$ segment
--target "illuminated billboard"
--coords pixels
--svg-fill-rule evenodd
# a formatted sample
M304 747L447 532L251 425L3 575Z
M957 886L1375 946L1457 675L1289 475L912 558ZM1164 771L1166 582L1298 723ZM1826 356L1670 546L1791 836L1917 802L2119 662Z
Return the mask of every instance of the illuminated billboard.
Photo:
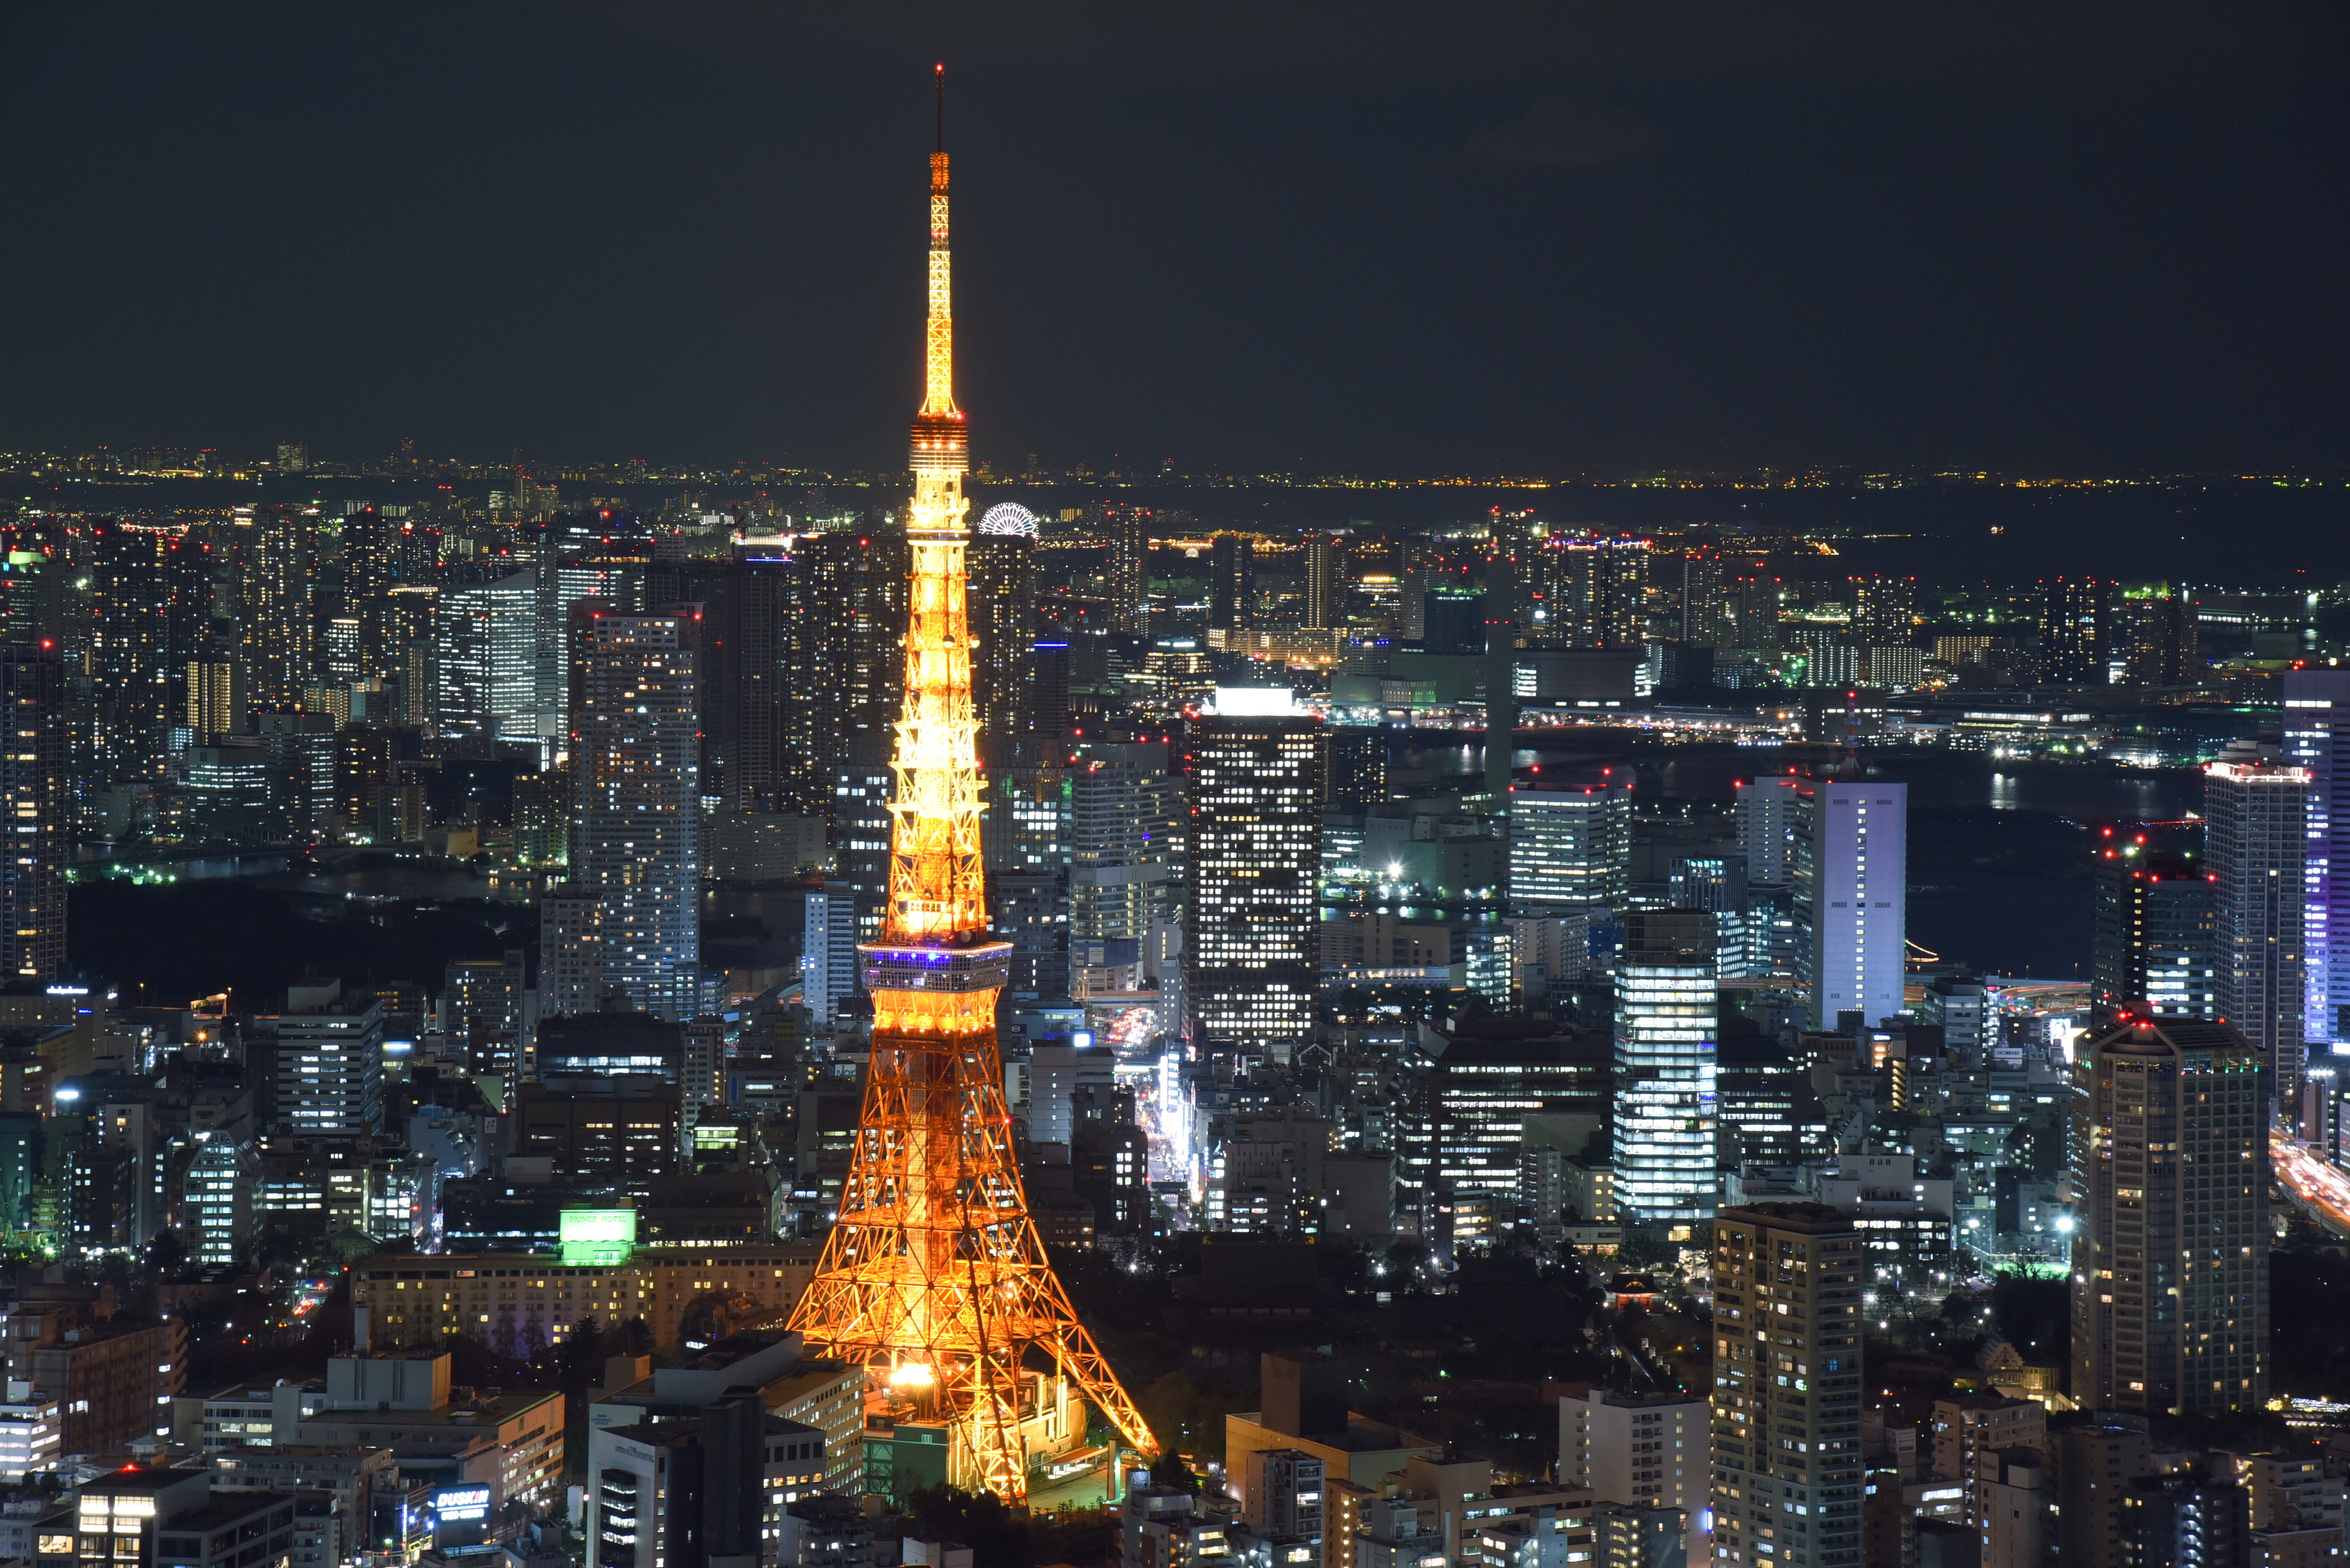
M440 1490L432 1495L432 1509L442 1522L485 1520L488 1513L491 1491L487 1486L466 1486Z
M559 1244L565 1265L615 1265L628 1262L635 1246L637 1217L633 1208L566 1208L559 1214Z

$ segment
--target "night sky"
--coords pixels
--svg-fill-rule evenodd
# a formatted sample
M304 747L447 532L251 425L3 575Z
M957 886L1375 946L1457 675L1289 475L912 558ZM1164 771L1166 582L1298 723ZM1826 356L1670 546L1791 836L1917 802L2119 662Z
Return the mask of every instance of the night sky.
M1620 472L1643 468L1922 464L2064 473L2339 468L2345 452L2344 173L2350 28L2341 5L118 5L7 6L0 26L0 142L8 222L0 254L0 447L203 443L243 452L300 437L323 457L371 458L407 436L432 454L895 466L917 398L931 64L946 60L955 182L960 387L980 457L1217 471Z

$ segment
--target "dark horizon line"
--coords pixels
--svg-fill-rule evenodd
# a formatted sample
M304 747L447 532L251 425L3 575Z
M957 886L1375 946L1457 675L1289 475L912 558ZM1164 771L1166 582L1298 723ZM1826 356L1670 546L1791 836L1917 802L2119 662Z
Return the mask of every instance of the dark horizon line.
M1608 471L1479 472L1457 470L1359 472L1313 469L1211 470L1179 468L1041 467L997 472L985 463L970 471L972 480L988 484L1090 484L1337 489L1469 489L1645 488L1694 485L1773 490L1935 484L1996 488L2103 485L2139 486L2214 482L2310 487L2350 483L2350 466L2331 461L2291 469L2055 470L1908 463L1868 467L1855 463L1762 464L1728 467L1641 466ZM893 468L829 467L754 458L718 462L556 459L521 455L501 459L425 456L347 460L310 456L304 469L279 472L274 456L222 460L220 447L156 444L120 447L97 446L73 452L0 451L0 476L23 480L56 478L261 482L310 477L427 482L452 477L470 480L518 472L537 483L763 483L794 484L894 484L910 472ZM173 462L140 467L138 459L218 458L224 465L217 472L191 472ZM117 468L87 467L100 461L127 464Z

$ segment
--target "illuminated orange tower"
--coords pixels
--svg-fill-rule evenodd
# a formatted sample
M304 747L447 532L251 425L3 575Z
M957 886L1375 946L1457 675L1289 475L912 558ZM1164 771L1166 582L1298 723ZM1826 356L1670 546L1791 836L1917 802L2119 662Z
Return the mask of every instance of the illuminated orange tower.
M1032 1351L1042 1353L1079 1396L1095 1403L1134 1449L1156 1452L1150 1432L1075 1314L1049 1263L1028 1210L1014 1152L993 1018L1012 950L988 934L981 848L981 808L965 569L967 430L952 398L947 155L943 152L941 66L941 149L932 155L925 401L912 426L913 496L907 524L912 566L903 706L897 742L889 900L879 940L858 950L875 1013L871 1059L852 1160L818 1269L789 1320L815 1352L867 1366L868 1407L893 1407L950 1427L953 1480L1015 1501L1025 1495L1030 1429L1048 1386L1025 1370Z

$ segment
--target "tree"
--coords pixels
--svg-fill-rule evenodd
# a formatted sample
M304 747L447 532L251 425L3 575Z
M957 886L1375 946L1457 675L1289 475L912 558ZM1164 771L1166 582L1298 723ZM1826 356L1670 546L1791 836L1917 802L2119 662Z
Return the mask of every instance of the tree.
M159 1279L175 1279L190 1263L190 1251L186 1240L176 1229L167 1227L159 1230L148 1244L144 1261L146 1268Z
M917 1490L904 1500L904 1510L913 1534L921 1539L959 1541L972 1549L973 1568L1030 1568L1027 1525L992 1492L973 1493L950 1484Z
M1204 1489L1201 1480L1172 1448L1164 1448L1152 1461L1149 1469L1150 1484L1156 1487L1178 1488L1197 1497Z

